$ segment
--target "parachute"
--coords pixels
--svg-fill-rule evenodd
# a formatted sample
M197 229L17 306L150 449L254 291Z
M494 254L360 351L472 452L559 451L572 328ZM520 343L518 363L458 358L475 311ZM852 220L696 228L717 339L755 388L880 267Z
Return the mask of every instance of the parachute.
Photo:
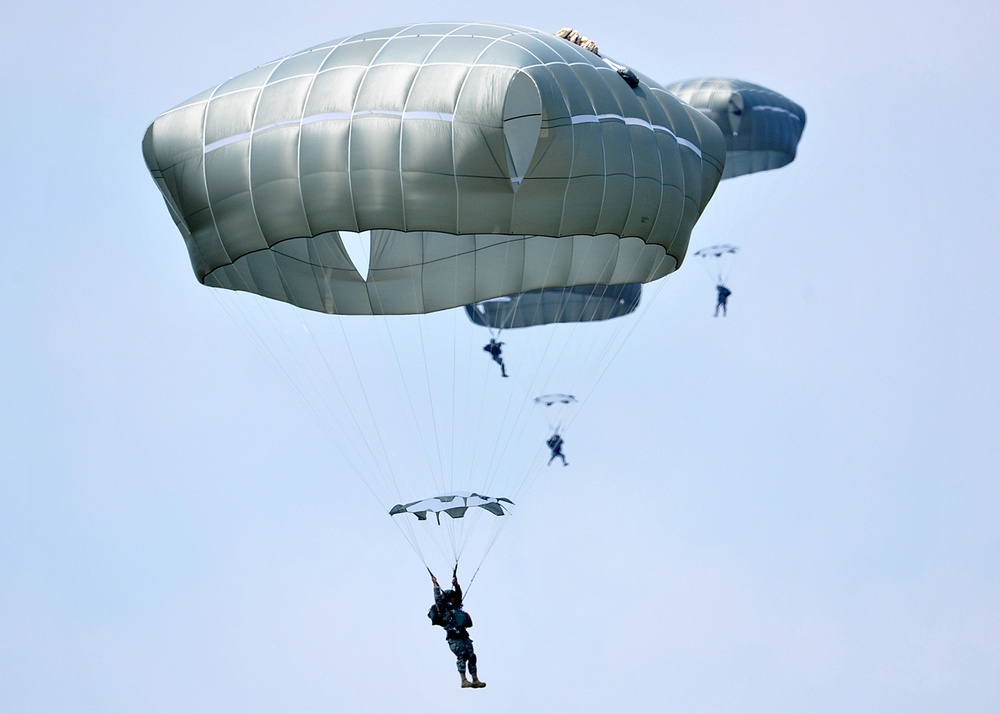
M495 498L468 492L460 492L438 496L407 504L398 504L390 510L390 515L397 515L407 513L415 515L418 520L426 520L428 511L437 514L438 525L440 523L440 513L444 512L452 518L462 518L470 508L480 508L497 516L505 515L505 504L513 505L513 502L505 498Z
M694 257L713 258L718 259L728 255L737 253L739 249L737 246L726 244L721 244L700 249L694 252Z
M536 405L544 407L545 414L550 436L560 433L565 433L565 424L569 408L578 404L576 397L570 394L547 394L535 397L534 401Z
M668 85L666 89L683 101L706 114L722 131L726 144L726 162L723 179L782 167L793 161L806 121L805 111L796 103L780 94L762 86L739 80L719 78L701 78Z
M595 285L545 289L492 299L465 306L465 310L470 320L476 324L498 330L529 327L544 324L606 320L630 314L637 308L641 295L641 285L635 284L619 285Z
M720 244L699 249L693 253L694 257L699 258L709 276L719 285L726 285L733 266L733 260L739 249L736 245Z
M622 329L604 324L636 310L642 285L674 272L684 258L692 230L724 174L727 146L715 123L648 77L561 37L514 25L441 22L416 24L356 34L274 60L208 89L155 118L142 139L144 160L187 247L196 279L234 298L226 309L257 322L247 330L311 408L336 469L359 476L425 563L438 556L457 563L481 523L491 531L476 548L484 559L501 524L543 463L540 441L526 432L532 395L549 391L566 364L590 370L571 388L599 379ZM504 348L522 370L501 381L480 353L479 327L531 327ZM559 323L606 340L603 350L588 350L577 338L553 339ZM348 233L368 234L367 267L353 260L345 239Z
M726 147L711 121L642 74L640 91L630 88L604 58L569 41L532 29L498 24L426 23L353 35L268 63L201 93L155 119L142 140L145 160L187 245L196 277L208 286L247 291L320 312L338 314L422 314L543 288L650 282L673 272L683 259L691 231L723 174ZM348 256L338 231L370 231L372 240L368 275L362 276Z
M567 405L576 403L576 399L575 396L567 394L550 394L538 396L534 400L535 403L549 407L556 404Z

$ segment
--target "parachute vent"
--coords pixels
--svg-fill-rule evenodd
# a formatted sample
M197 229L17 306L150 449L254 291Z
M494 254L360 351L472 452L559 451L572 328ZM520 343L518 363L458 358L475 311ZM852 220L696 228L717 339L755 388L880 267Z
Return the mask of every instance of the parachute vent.
M633 89L639 87L639 82L638 78L633 71L626 67L619 67L616 71L623 80Z

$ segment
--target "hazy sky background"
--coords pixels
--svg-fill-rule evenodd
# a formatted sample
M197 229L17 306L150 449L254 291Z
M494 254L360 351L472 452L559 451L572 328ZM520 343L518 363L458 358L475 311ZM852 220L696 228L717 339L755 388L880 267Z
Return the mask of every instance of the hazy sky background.
M17 4L0 27L3 159L0 186L6 250L0 267L0 709L6 712L421 712L459 705L474 711L687 712L994 712L1000 697L1000 460L998 453L1000 379L994 280L998 258L999 15L995 3L747 3L441 2L422 10L406 3L236 3ZM428 626L429 586L421 564L359 480L339 468L338 454L299 397L190 269L186 250L141 159L142 132L158 114L208 87L270 60L346 34L423 20L498 20L553 31L568 25L599 41L602 52L665 82L700 76L732 76L765 85L801 103L809 115L797 160L787 168L724 182L694 232L693 247L728 241L742 246L727 320L712 320L713 284L692 260L667 279L573 427L588 437L567 445L573 467L544 473L485 563L469 605L485 691L462 691L440 630Z

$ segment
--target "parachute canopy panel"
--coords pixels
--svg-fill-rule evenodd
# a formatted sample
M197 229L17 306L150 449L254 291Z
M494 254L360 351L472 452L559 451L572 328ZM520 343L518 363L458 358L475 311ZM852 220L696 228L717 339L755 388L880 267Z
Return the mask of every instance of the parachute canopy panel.
M683 101L704 113L721 129L725 139L727 156L723 179L782 167L793 161L806 121L806 114L803 108L783 95L762 86L739 80L720 78L700 78L668 85L667 89Z
M437 496L406 504L398 504L391 509L389 513L393 516L405 513L413 514L419 521L427 520L427 513L435 513L440 524L440 513L444 513L453 518L463 518L469 508L478 508L497 516L503 516L507 512L504 504L515 505L509 498L484 496L471 492L456 492Z
M686 252L690 233L717 186L726 161L726 148L717 126L648 77L637 72L638 88L628 86L606 59L567 40L538 30L502 24L428 23L362 33L317 46L261 66L199 94L155 119L142 140L145 161L186 243L195 274L206 285L255 293L321 312L343 314L420 314L550 287L651 282L675 270ZM361 276L346 252L339 231L372 231L369 275Z

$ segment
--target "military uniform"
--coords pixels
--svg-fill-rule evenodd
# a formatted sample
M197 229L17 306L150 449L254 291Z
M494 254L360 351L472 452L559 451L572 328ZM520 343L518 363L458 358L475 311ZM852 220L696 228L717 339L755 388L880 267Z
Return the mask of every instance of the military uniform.
M463 680L463 686L468 686L466 678L466 667L472 678L471 687L481 687L486 685L478 680L477 659L470 636L467 630L473 626L472 617L461 608L461 587L456 585L454 591L457 596L459 605L451 606L438 586L434 587L435 605L431 613L432 623L443 627L446 632L446 640L451 651L456 657L456 667Z

